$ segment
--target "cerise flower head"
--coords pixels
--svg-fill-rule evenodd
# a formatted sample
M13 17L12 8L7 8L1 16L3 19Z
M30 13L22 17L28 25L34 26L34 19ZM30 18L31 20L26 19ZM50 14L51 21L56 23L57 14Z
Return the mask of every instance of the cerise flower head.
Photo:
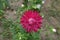
M37 30L41 28L42 21L42 17L43 16L39 15L39 12L35 10L28 10L26 11L25 11L20 20L22 20L20 22L23 27L25 30L25 31L30 32L34 32L32 31L36 32L39 31Z

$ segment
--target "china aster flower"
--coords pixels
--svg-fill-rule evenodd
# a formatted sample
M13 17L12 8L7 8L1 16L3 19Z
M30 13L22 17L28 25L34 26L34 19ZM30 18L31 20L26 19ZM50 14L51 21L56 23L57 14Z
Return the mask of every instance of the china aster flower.
M23 28L28 32L33 32L31 31L37 32L39 28L40 29L41 28L42 20L42 16L40 16L38 11L34 10L28 10L26 11L25 11L20 20L21 20L20 23L21 23Z

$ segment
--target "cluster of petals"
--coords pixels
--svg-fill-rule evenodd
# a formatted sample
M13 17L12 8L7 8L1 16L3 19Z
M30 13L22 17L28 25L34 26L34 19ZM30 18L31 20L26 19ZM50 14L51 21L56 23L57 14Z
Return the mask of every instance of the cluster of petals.
M27 12L26 10L22 16L21 15L20 22L22 26L25 30L27 32L34 32L32 31L36 32L39 31L37 30L41 28L42 21L42 17L39 13L38 11L34 10L27 10Z

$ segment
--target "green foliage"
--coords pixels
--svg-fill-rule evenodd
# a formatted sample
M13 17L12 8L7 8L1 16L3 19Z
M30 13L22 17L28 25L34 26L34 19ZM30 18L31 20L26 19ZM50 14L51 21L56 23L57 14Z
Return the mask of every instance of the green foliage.
M4 9L6 9L8 5L9 5L8 0L0 0L0 21L3 17L4 13Z
M40 34L39 30L38 32L27 33L22 27L18 21L14 22L10 25L10 31L12 34L11 33L12 37L12 40L39 40L40 38L39 39L40 35ZM18 23L17 24L17 22L18 22Z
M42 5L42 0L24 0L24 4L23 2L24 7L20 7L20 8L23 12L25 8L27 10L31 9L40 11L41 9ZM37 8L37 5L40 5L41 7L39 8Z
M31 32L31 33L28 33L22 28L22 26L20 25L20 17L22 12L23 13L25 11L30 9L32 9L32 10L38 10L39 11L41 10L41 7L42 7L42 0L24 0L24 3L23 4L24 6L22 7L20 6L20 7L18 7L17 12L16 11L17 19L14 21L11 20L11 19L5 19L4 15L5 13L4 13L4 9L6 9L7 6L9 6L8 0L0 0L0 21L2 23L2 26L4 29L3 33L2 33L4 38L8 38L8 39L11 38L11 40L41 40L41 35L40 34L42 30L39 30L38 32ZM52 13L52 14L47 14L51 16L54 16L55 17L55 16L59 16L59 14L56 14L60 12L56 12L56 10L49 10L50 11L50 13ZM52 29L54 29L53 26L51 26L51 25L49 26L47 25L45 27L52 34L54 34L55 32L54 33ZM59 32L60 30L59 30L60 28L57 28L57 32L56 33L59 35L60 34L60 32ZM46 40L52 40L52 38L49 37L48 38L46 38ZM38 4L41 5L41 7L39 8L36 7ZM48 35L48 32L45 33L46 35ZM44 14L41 14L44 17L45 15ZM47 17L50 20L49 16ZM55 13L56 12L56 13ZM46 31L46 30L45 30ZM42 35L43 35L43 34ZM60 39L60 38L59 39Z
M8 36L9 35L9 31L6 30L9 28L7 26L9 26L10 24L8 24L9 23L8 20L5 19L4 14L5 14L5 11L4 11L7 7L8 6L8 1L7 0L0 0L0 22L1 22L1 25L0 26L2 26L4 28L4 32L2 33L3 34L3 37L5 37L8 38L9 36ZM8 25L7 24L8 24ZM6 28L6 29L5 29Z
M5 9L8 5L8 3L9 5L8 0L0 0L0 10L3 9Z
M36 8L37 3L38 4L42 5L42 0L37 0L33 1L35 0L31 0L27 1L29 0L24 0L24 4L23 2L24 6L25 7L19 7L16 14L17 14L17 19L14 21L10 20L12 19L7 19L3 18L1 19L2 23L2 27L4 27L3 37L9 38L9 36L10 36L12 40L40 40L39 36L40 38L40 31L36 32L27 33L22 27L20 24L20 12L25 12L23 11L31 9L40 11L40 8ZM0 16L4 15L4 13L3 9L5 9L6 8L8 4L7 5L8 1L6 0L0 0Z
M0 16L3 16L4 12L3 10L0 10Z

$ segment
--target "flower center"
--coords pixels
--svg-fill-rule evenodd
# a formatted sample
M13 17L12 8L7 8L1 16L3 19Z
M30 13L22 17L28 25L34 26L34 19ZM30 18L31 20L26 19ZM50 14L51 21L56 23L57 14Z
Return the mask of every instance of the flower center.
M31 18L27 21L29 21L29 24L31 24L35 23L35 19Z

